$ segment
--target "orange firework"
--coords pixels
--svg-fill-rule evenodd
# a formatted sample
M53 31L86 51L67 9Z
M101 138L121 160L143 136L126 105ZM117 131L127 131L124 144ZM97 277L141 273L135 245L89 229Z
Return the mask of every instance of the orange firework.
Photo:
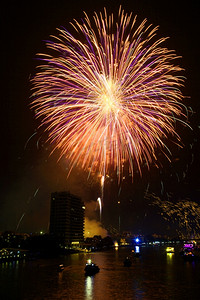
M159 147L167 154L168 150L164 142L169 133L179 139L174 127L176 121L186 116L183 111L182 96L180 88L183 84L183 78L177 74L182 69L178 66L174 66L173 62L177 57L173 51L161 46L166 38L156 39L157 27L146 26L146 20L136 27L136 17L127 14L120 8L116 22L113 15L107 16L106 9L103 14L95 14L91 22L86 14L82 24L75 20L72 24L75 30L74 36L65 29L59 29L59 37L52 37L52 41L47 42L47 46L54 54L40 55L43 64L39 66L39 70L33 79L33 94L32 107L49 134L49 140L55 145L54 149L60 149L60 157L66 157L71 162L71 168L78 165L91 171L97 171L105 175L111 165L120 176L124 162L129 161L130 170L133 176L135 165L139 170L144 162L149 166L152 161L156 159L155 149Z

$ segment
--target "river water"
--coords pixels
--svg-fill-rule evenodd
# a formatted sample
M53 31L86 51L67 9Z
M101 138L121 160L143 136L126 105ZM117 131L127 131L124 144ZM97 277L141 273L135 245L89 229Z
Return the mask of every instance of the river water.
M41 300L46 299L51 300L56 299L83 300L112 300L143 299L147 300L156 299L186 299L191 300L196 299L200 299L200 262L185 262L179 254L179 250L175 248L175 253L171 254L167 254L164 246L154 247L140 247L141 257L135 258L131 267L124 267L123 262L124 258L131 253L131 248L124 248L114 249L103 252L73 254L55 259L39 259L34 261L18 262L9 262L0 264L0 300L31 299ZM84 267L86 262L90 257L100 268L100 272L91 277L86 277L84 273ZM60 273L56 271L59 263L63 263L65 267L64 271Z

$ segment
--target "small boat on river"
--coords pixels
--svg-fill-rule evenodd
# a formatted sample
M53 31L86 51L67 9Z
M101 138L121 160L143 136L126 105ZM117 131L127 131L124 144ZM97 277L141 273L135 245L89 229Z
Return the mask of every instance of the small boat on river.
M60 272L62 272L64 269L64 265L62 264L61 263L58 267L57 271Z
M124 261L124 266L126 267L130 267L132 264L131 258L130 257L126 257Z
M166 248L166 252L169 253L174 253L175 252L174 247L167 246L169 247Z
M85 274L86 276L90 276L94 275L99 272L100 268L89 259L86 264L85 269L84 268Z
M183 260L192 261L200 258L200 248L196 246L194 245L196 244L190 243L185 243L180 253L180 255L185 259Z

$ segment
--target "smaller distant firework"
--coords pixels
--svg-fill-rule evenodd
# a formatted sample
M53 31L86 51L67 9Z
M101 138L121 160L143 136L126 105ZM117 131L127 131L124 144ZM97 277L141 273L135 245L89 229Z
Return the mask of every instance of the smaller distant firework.
M177 232L181 238L200 238L200 208L199 204L193 201L186 200L182 200L175 203L168 201L161 200L161 199L153 194L150 194L146 196L147 199L151 199L152 201L151 205L158 206L161 210L162 211L163 219L167 221L167 222L171 222L176 226L177 230Z

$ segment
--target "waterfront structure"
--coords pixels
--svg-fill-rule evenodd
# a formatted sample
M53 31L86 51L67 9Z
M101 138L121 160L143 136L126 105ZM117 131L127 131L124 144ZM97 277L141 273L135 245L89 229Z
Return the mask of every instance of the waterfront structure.
M1 234L0 235L0 249L5 248L21 248L24 243L26 240L30 235L26 233L18 233L11 231L6 231Z
M51 199L50 222L50 229L49 227L50 234L54 236L59 243L59 247L76 247L80 246L84 239L84 208L85 210L84 204L80 198L76 196L71 194L67 191L62 192L55 192L51 194Z
M3 262L10 261L14 261L19 260L26 259L27 255L27 250L23 250L16 248L17 249L13 248L4 248L0 250L0 263Z

